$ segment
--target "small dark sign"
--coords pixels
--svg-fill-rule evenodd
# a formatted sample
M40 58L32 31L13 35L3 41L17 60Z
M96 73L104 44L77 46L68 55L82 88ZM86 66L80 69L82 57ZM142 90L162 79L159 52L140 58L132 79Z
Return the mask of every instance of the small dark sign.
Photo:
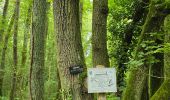
M79 65L75 66L73 66L69 67L70 74L75 75L83 72L83 66Z

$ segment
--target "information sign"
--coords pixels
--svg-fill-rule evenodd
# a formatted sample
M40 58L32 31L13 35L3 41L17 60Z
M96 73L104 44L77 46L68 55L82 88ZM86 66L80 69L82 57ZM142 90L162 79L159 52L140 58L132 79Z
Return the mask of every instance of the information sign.
M98 93L113 92L117 92L116 81L116 72L115 68L89 68L88 71L88 93Z

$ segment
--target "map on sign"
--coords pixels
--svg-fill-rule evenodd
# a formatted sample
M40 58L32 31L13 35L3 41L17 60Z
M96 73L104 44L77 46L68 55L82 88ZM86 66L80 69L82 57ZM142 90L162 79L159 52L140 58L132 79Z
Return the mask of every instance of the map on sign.
M115 68L89 68L88 71L88 93L97 93L112 92L117 92L116 83L116 72Z

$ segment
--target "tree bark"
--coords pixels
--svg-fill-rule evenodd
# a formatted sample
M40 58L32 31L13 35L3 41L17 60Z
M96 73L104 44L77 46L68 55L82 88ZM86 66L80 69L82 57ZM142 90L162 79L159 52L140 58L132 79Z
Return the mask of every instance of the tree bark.
M106 29L107 23L108 7L108 0L93 0L93 7L92 24L92 57L93 67L96 67L98 65L103 65L105 67L110 67L109 56L108 57L107 46L107 27ZM106 94L97 94L99 95L98 98L100 100L105 100L106 98Z
M82 18L83 14L83 0L80 0L79 7L79 18L80 22L79 20L80 24L80 31L82 31L82 20L83 16Z
M131 70L127 84L126 90L124 91L123 98L122 100L141 100L141 98L144 86L146 82L147 76L147 74L148 68L147 68L144 66L140 66L136 69L133 69Z
M17 68L18 60L17 45L18 31L18 26L19 16L20 2L20 0L16 0L16 4L14 12L15 14L14 24L13 39L13 62L14 66L13 64L13 70L12 83L10 95L10 100L14 100L16 96L16 93L17 89L16 91L17 77Z
M93 8L92 25L92 53L93 67L95 67L97 65L105 65L103 66L108 67L110 66L109 59L107 51L107 28L106 30L107 23L108 7L108 1L106 0L93 0Z
M30 99L33 100L44 100L44 70L45 56L44 58L45 52L45 47L46 29L46 10L47 4L46 0L34 0L33 3L33 8L32 23L32 27L31 44L31 59L30 76Z
M60 79L61 83L61 87L63 94L62 98L63 100L67 100L70 98L72 98L74 100L82 100L80 80L79 79L79 74L75 75L71 75L69 71L69 68L75 66L82 65L84 68L84 58L81 40L80 28L79 17L79 0L54 0L54 11L55 31L57 43L57 54L58 58L57 62L59 70Z

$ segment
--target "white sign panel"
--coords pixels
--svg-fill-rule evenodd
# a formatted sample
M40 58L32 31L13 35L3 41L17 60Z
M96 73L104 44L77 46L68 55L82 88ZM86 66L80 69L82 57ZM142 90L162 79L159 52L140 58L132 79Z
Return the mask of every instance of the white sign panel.
M88 71L88 93L97 93L112 92L117 92L116 81L116 72L115 68L89 68Z

